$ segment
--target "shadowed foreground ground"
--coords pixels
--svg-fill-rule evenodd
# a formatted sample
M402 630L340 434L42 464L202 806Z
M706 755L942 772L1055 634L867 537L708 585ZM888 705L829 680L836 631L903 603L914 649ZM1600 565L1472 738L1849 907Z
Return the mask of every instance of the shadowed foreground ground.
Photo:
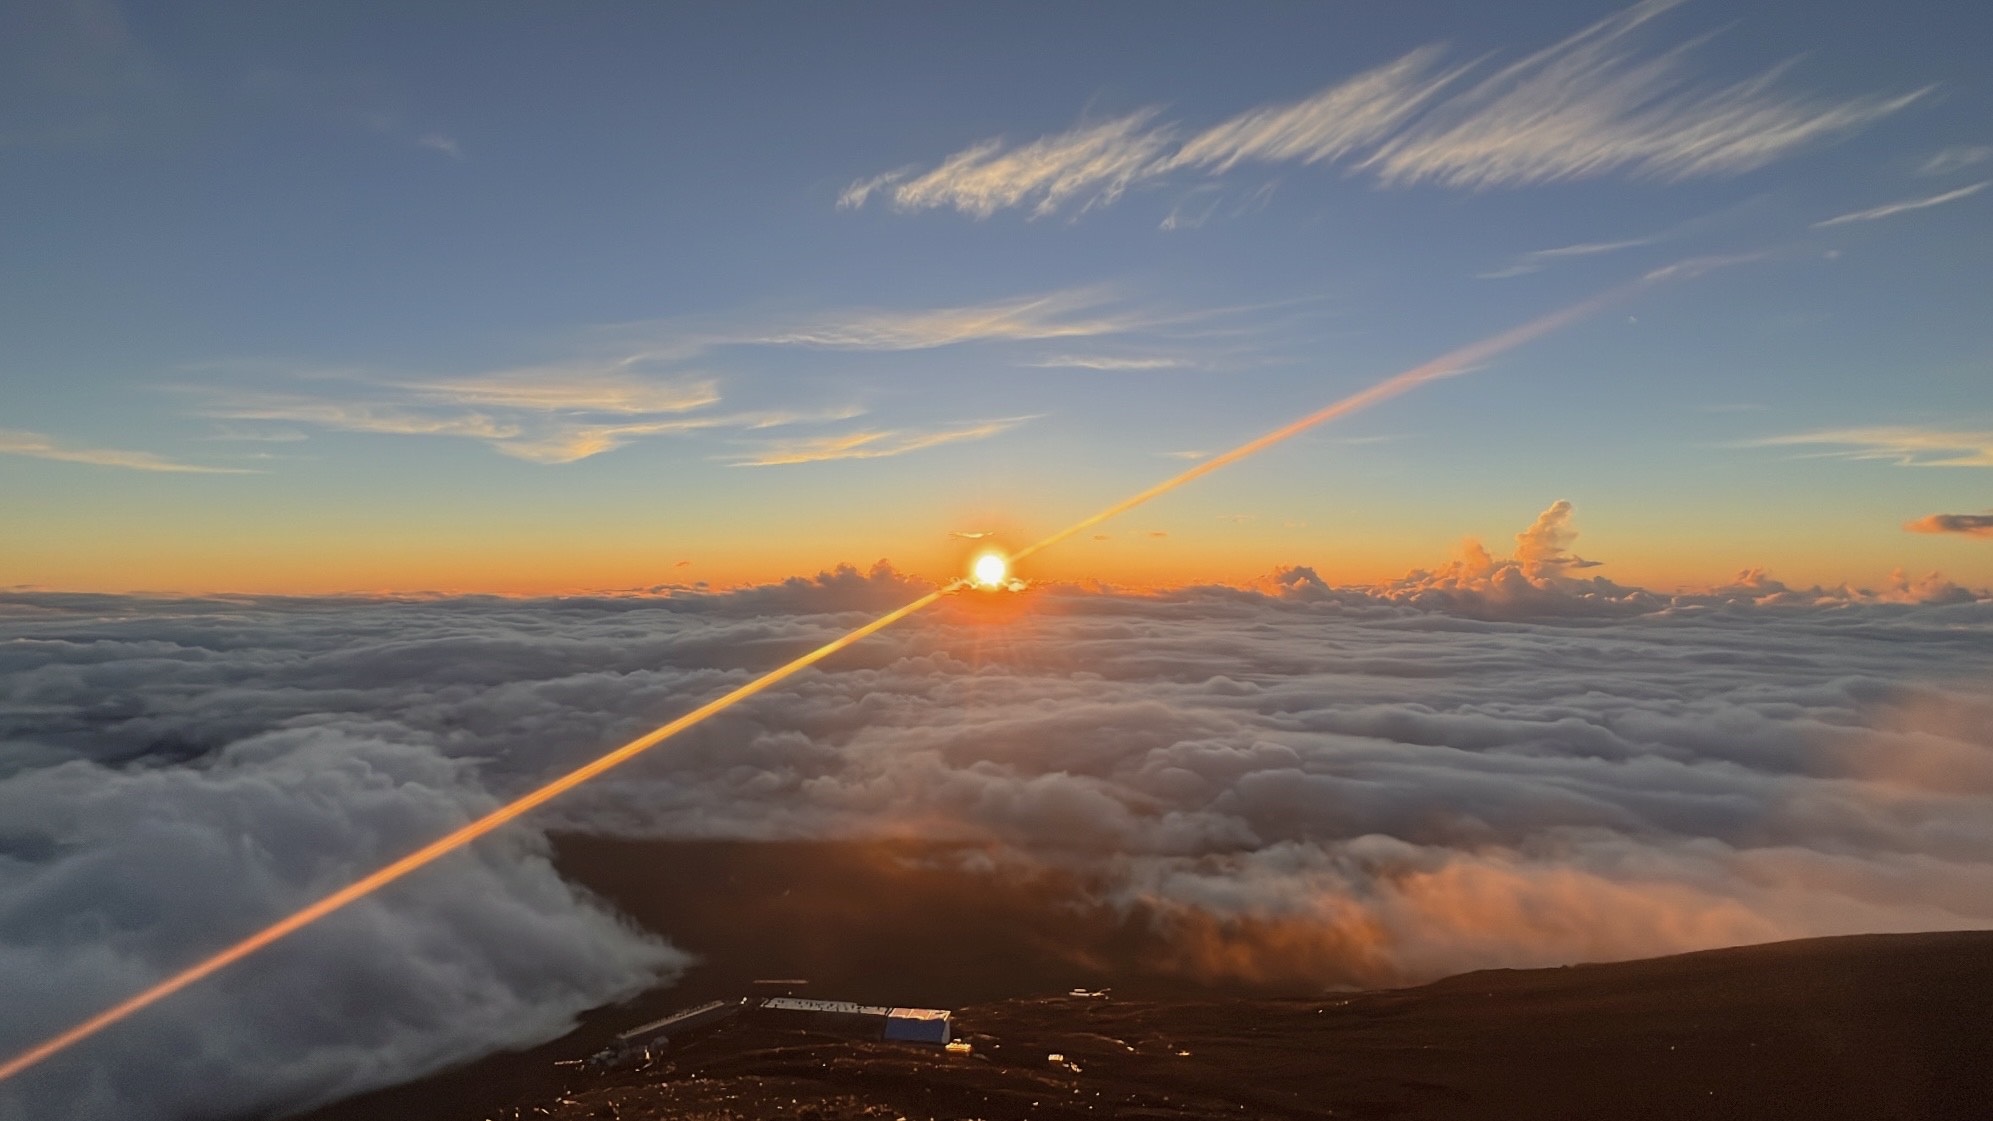
M1984 1118L1993 1110L1993 931L1822 939L1611 964L1468 974L1418 988L1305 996L1226 995L1181 975L1143 927L1082 908L1049 905L1058 883L967 877L876 846L657 844L571 839L562 843L563 869L709 961L675 989L600 1015L569 1039L316 1111L314 1118L860 1118L1578 1118ZM788 1026L739 1022L680 1049L650 1070L596 1074L553 1064L666 1007L739 992L748 980L808 976L811 996L958 1007L957 1034L975 1042L974 1056L831 1038ZM1046 995L1103 983L1116 986L1106 999Z

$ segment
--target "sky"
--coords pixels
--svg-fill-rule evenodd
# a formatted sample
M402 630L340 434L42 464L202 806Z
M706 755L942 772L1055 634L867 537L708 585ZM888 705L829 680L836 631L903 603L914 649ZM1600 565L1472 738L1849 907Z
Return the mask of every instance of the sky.
M1143 586L1252 579L1303 564L1332 584L1386 583L1569 500L1612 581L1663 591L1723 586L1753 568L1793 586L1882 590L1937 570L1965 587L1993 586L1993 78L1983 64L1993 13L1970 3L1620 3L1317 5L1062 4L674 5L122 4L61 0L8 6L0 39L0 293L0 586L122 592L549 592L754 583L882 558L931 579L959 570L965 531L1020 545L1315 408L1441 355L1570 308L1585 314L1437 381L1284 443L1031 559L1033 578Z
M1580 0L1534 4L254 4L0 2L0 663L0 992L3 1057L576 765L958 576L979 549L1024 547L1277 428L1386 382L1396 389L1026 557L1019 591L953 594L474 845L1 1084L0 1117L237 1117L324 1100L562 1034L581 1014L681 976L687 953L560 875L549 838L563 831L648 839L908 836L981 845L984 876L1050 866L1088 887L1071 905L1151 916L1184 976L1309 987L1414 983L1467 969L1623 958L1771 939L1993 924L1993 626L1993 84L1986 5Z

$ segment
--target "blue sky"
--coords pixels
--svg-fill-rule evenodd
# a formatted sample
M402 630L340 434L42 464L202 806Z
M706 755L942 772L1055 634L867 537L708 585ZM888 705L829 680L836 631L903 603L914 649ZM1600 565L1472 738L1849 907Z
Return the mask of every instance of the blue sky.
M1243 579L1285 562L1360 581L1437 563L1463 534L1499 540L1558 497L1574 502L1584 552L1616 579L1662 587L1719 582L1753 565L1796 583L1880 582L1896 566L1992 584L1993 410L1993 79L1983 66L1993 15L1972 4L1201 5L114 5L96 0L12 9L0 61L0 204L12 217L0 274L0 584L201 590L550 589L758 579L883 556L919 570L951 566L949 529L987 528L1028 540L1313 408L1420 362L1685 261L1702 262L1484 364L1229 468L1043 559L1045 576L1117 580Z

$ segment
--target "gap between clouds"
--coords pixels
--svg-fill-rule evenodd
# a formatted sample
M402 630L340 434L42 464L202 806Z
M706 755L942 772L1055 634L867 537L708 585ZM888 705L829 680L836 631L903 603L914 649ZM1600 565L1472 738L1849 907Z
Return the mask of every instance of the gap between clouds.
M1468 85L1481 60L1443 67L1440 47L1428 46L1292 104L1262 106L1200 131L1160 117L1155 107L1017 145L992 138L955 153L924 172L916 164L855 182L838 197L840 208L861 208L877 196L903 212L947 207L980 219L1019 206L1039 218L1073 205L1079 212L1116 202L1128 189L1187 171L1217 177L1245 164L1342 164L1389 187L1428 183L1462 189L1524 186L1623 172L1634 177L1671 180L1745 173L1821 142L1857 131L1922 99L1930 90L1834 99L1784 92L1779 86L1792 64L1781 64L1743 81L1717 86L1698 83L1687 63L1697 39L1657 53L1637 45L1639 29L1683 0L1645 0Z

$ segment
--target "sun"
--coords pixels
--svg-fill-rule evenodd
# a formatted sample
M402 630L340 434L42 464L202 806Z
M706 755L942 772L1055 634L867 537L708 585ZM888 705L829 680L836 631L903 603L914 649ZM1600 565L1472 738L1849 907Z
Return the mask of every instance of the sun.
M1006 558L999 553L989 552L976 557L971 569L971 578L978 586L994 589L1004 585L1008 577L1008 563Z

